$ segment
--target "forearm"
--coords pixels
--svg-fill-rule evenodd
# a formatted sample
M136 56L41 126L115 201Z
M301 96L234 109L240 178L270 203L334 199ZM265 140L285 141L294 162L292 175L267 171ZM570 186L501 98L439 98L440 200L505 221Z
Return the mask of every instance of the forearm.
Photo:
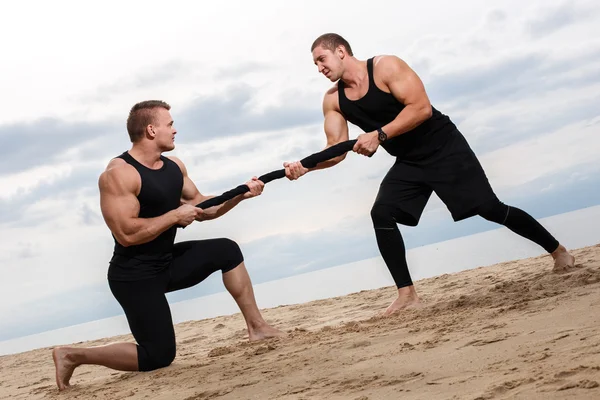
M243 195L238 195L232 199L225 202L217 206L214 206L203 210L201 217L197 220L203 221L204 220L210 220L218 218L225 214L239 204L243 199ZM216 196L205 196L205 200L206 200Z
M417 105L408 105L400 112L396 118L389 123L381 127L381 128L386 134L389 139L405 133L417 127L432 116L431 104L419 106Z
M149 242L153 240L172 226L178 223L178 218L176 214L176 210L172 210L158 217L148 218L131 218L126 224L119 235L115 235L120 243L124 246L130 246L137 245Z
M316 167L310 168L308 170L309 172L312 171L324 169L332 167L344 160L346 155L344 153L344 155L337 157L331 159L320 163L315 166Z
M345 153L341 155L319 163L313 168L308 168L308 172L330 168L340 163L347 157ZM327 144L323 151L344 141L348 140L347 132L341 134L336 132L334 136L331 133L327 134Z

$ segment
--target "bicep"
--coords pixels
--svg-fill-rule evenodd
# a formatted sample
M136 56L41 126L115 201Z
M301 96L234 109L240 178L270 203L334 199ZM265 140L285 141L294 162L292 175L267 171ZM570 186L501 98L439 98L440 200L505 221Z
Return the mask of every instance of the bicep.
M203 197L193 182L188 175L187 169L182 161L178 157L171 156L170 159L176 163L179 167L182 173L183 177L183 184L181 196L181 203L185 203L190 204L194 202L198 202Z
M349 137L348 126L346 119L336 108L331 97L329 99L325 99L323 107L324 119L324 129L327 139L327 145L328 147L344 141L347 141Z
M202 196L197 188L191 179L186 175L184 178L181 199L181 201L186 203L191 201L196 200Z

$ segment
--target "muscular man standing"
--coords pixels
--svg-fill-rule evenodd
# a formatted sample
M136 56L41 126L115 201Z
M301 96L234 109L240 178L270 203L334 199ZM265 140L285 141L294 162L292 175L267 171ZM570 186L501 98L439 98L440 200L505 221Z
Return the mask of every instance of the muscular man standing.
M397 224L416 226L432 192L436 193L457 221L477 215L502 225L539 245L553 257L555 271L574 266L574 257L550 233L525 211L502 203L496 196L475 154L450 118L432 106L421 80L405 62L396 56L377 56L363 61L354 57L350 44L338 34L328 33L317 38L311 48L313 59L320 73L336 84L326 92L323 102L324 126L328 147L348 139L348 120L366 133L359 135L352 151L370 157L380 146L397 159L381 183L371 214L379 250L397 286L398 296L387 309L385 315L419 303L407 265L404 243ZM289 180L297 179L309 171L297 161L284 164ZM345 155L320 164L313 170L331 167L343 160Z
M114 252L108 269L108 280L111 291L123 309L136 343L116 343L92 348L58 347L53 350L57 385L61 390L66 388L75 368L83 364L95 364L122 371L149 371L170 365L176 356L176 342L172 319L165 293L194 286L216 271L221 270L225 287L236 301L245 319L251 341L282 335L284 333L267 324L261 315L256 303L250 278L245 267L242 252L234 241L224 238L197 240L174 243L178 226L186 226L195 221L202 221L220 217L244 200L261 194L265 184L255 178L247 182L250 191L220 205L203 210L194 206L211 197L201 194L189 177L184 164L177 157L165 157L161 153L173 150L176 132L168 103L160 101L145 101L132 106L127 122L127 128L132 144L131 149L111 160L99 179L100 198L102 214L114 238Z

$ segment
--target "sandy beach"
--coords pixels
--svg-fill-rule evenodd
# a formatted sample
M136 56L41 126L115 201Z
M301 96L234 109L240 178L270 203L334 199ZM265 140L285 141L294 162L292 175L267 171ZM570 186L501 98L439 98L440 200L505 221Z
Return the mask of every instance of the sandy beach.
M55 384L51 347L0 357L0 399L312 399L585 399L600 399L600 244L575 250L576 268L562 274L552 273L550 256L542 256L493 265L418 281L416 285L425 306L387 318L377 316L394 298L394 289L390 287L302 304L263 310L265 319L287 333L289 337L248 344L241 314L178 324L176 328L178 348L177 357L170 367L147 373L119 372L96 366L82 366L76 370L68 390L59 393ZM119 340L132 341L132 336L127 335L74 344L78 346L100 345Z

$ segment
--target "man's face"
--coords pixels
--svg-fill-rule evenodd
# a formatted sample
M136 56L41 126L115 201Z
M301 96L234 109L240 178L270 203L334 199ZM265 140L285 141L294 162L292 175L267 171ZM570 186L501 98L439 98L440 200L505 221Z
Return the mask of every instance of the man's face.
M151 129L153 129L157 146L163 151L173 150L175 148L174 139L177 132L174 126L174 122L169 111L163 108L158 108L155 112L155 124L151 125Z
M321 46L317 46L312 53L314 63L318 68L318 72L321 73L331 81L335 82L341 78L344 70L341 55L342 50L338 48L334 52Z

